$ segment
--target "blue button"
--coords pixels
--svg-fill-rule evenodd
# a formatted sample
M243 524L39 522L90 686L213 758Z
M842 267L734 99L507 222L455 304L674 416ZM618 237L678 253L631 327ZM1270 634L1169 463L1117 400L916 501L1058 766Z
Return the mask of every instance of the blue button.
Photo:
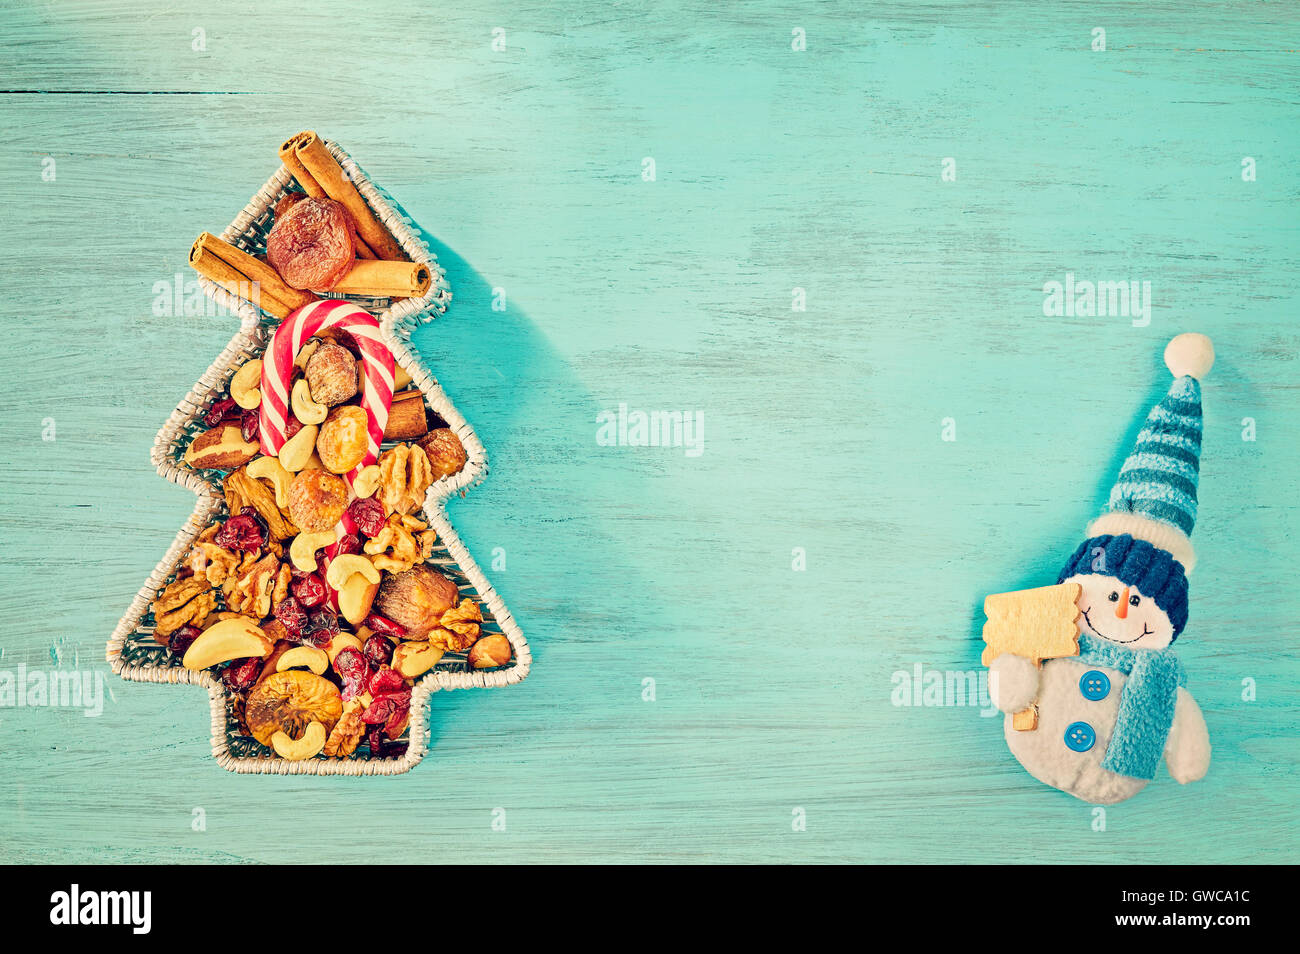
M1069 725L1065 731L1064 740L1067 747L1073 751L1082 753L1091 749L1096 742L1096 734L1094 730L1087 722L1076 722Z
M1089 670L1080 679L1079 687L1084 697L1091 701L1099 701L1106 698L1109 693L1111 686L1109 678L1102 672L1098 670Z

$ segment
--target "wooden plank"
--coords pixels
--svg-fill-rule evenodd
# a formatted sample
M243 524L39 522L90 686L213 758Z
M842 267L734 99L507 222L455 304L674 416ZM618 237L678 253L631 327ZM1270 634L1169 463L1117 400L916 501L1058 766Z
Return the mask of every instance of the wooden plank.
M157 9L138 0L8 6L0 32L0 90L6 135L0 138L0 255L8 278L0 312L10 344L0 438L6 468L0 522L0 669L59 666L102 673L105 637L192 507L190 494L155 477L147 460L153 433L233 331L227 316L154 314L199 230L220 230L270 172L282 137L307 126L339 140L434 235L456 295L451 311L415 339L487 446L493 470L450 514L485 567L503 547L507 569L488 572L528 634L536 659L530 679L505 691L442 694L433 704L433 754L409 777L345 781L227 776L210 760L203 692L109 681L101 716L54 708L0 708L0 861L371 861L371 840L301 829L304 803L345 819L386 819L404 861L1029 861L1052 857L1097 862L1286 861L1300 849L1295 620L1297 421L1294 237L1297 12L1286 6L1099 4L1087 18L991 3L792 9L786 4L461 4L419 16L408 3L322 4L308 17L285 5ZM1220 360L1205 386L1206 422L1190 624L1178 644L1213 738L1209 777L1184 789L1163 775L1095 833L1091 807L1035 783L1006 752L1000 721L969 705L897 705L902 673L978 673L984 595L1050 583L1104 497L1148 407L1164 392L1163 344L1184 329L1212 335ZM1043 316L1043 284L1065 277L1152 282L1152 320ZM704 451L598 445L596 415L619 408L700 412ZM1093 25L1108 29L1106 52L1091 51ZM1257 160L1257 181L1241 180L1244 156Z

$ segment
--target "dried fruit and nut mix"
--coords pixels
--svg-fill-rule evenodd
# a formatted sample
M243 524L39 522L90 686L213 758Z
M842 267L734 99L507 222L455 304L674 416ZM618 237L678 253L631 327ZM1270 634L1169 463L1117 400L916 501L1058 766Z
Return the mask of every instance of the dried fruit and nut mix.
M459 471L467 459L458 437L429 408L403 368L395 368L391 411L377 458L369 439L361 346L345 329L323 327L298 350L292 370L282 448L272 456L259 429L263 362L252 360L235 369L225 394L216 395L183 459L191 468L213 472L225 497L226 513L199 533L175 577L154 599L155 639L188 669L210 671L226 688L240 731L285 759L346 758L362 751L381 758L403 753L413 685L448 653L465 653L466 667L491 668L510 664L510 643L498 634L483 634L481 607L427 561L437 537L418 513L431 482ZM372 281L399 258L367 222L364 234L352 207L329 198L289 198L279 202L265 260L240 258L207 232L197 242L190 261L201 273L215 255L247 269L273 295L271 305L303 306L295 290L348 291L350 274ZM319 164L319 141L286 143ZM290 314L262 301L262 308L282 319Z

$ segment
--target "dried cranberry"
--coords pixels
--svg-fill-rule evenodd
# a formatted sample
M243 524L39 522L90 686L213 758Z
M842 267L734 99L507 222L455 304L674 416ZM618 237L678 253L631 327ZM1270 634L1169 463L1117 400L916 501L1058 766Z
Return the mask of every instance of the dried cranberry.
M345 534L327 549L331 559L341 555L354 554L358 554L362 552L362 545L356 534Z
M255 551L265 545L268 535L265 524L252 508L244 508L239 514L229 518L213 538L215 543L224 549L242 551Z
M409 712L409 707L401 707L389 720L385 725L385 733L390 736L399 735L405 727L404 724L407 720Z
M244 690L252 687L256 682L263 668L264 660L258 657L252 657L244 659L232 661L222 673L222 680L228 688L235 690Z
M374 700L363 712L361 717L364 724L375 725L385 724L399 710L399 700L394 696L383 696Z
M397 706L384 725L385 734L391 738L397 737L409 713L411 694L410 689L401 693L384 696L385 699L393 699Z
M406 636L406 628L376 613L369 613L363 624L375 633L400 639Z
M301 637L309 622L309 617L307 611L295 596L289 596L274 608L273 615L282 623L292 636Z
M339 634L340 628L337 615L334 610L328 607L320 607L312 611L309 615L309 623L307 630L313 633L318 633L327 635L326 643L335 635Z
M260 415L257 409L243 410L241 421L241 436L245 442L250 443L257 441L260 433Z
M378 699L379 697L402 692L406 689L405 681L402 676L386 665L381 665L369 681L368 689L372 696Z
M383 731L382 726L377 725L368 732L366 737L368 746L372 757L379 758L383 756L385 746L383 738Z
M377 500L372 497L355 499L348 507L346 512L351 517L357 528L366 537L373 538L379 535L386 526L386 512L384 506Z
M360 651L350 647L342 650L334 657L333 666L336 673L345 680L363 678L367 672L367 665Z
M384 741L381 729L377 727L367 735L367 742L370 749L371 758L381 759L400 758L406 754L408 746L407 742L400 742Z
M297 575L291 585L292 594L303 607L310 609L320 606L326 601L328 595L325 584L320 577L312 573Z
M203 419L208 426L213 427L220 425L230 419L240 416L243 412L232 398L226 398L213 404Z
M286 422L285 435L286 440L294 436L303 426L302 422L291 414Z
M342 701L346 702L358 696L363 695L366 691L366 681L364 677L360 677L352 680L346 679L342 680L342 688L341 697Z
M363 654L367 661L376 667L382 666L390 663L393 655L393 645L385 636L373 635L366 640L363 649Z
M189 647L200 634L200 630L192 625L185 625L172 633L168 641L168 647L177 658L181 658Z
M253 507L247 506L240 509L238 515L251 517L257 524L265 538L269 538L269 528L265 518Z
M369 749L371 758L394 758L403 756L408 750L408 742L385 741L385 735L388 727L376 724L366 733L366 742Z

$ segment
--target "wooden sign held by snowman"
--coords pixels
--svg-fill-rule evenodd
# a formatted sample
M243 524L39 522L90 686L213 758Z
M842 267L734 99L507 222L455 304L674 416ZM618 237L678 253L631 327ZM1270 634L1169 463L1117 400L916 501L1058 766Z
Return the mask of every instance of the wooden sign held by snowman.
M1089 525L1086 537L1061 570L1056 585L987 597L984 654L992 700L1005 715L1004 732L1008 746L1026 770L1043 782L1093 804L1110 804L1134 796L1154 777L1161 759L1180 784L1200 780L1209 769L1210 745L1204 717L1187 688L1183 669L1171 647L1187 624L1187 580L1196 562L1190 538L1196 517L1201 433L1201 380L1215 360L1212 345L1204 335L1183 334L1169 342L1164 359L1175 379L1164 399L1152 409L1110 495L1107 511Z

